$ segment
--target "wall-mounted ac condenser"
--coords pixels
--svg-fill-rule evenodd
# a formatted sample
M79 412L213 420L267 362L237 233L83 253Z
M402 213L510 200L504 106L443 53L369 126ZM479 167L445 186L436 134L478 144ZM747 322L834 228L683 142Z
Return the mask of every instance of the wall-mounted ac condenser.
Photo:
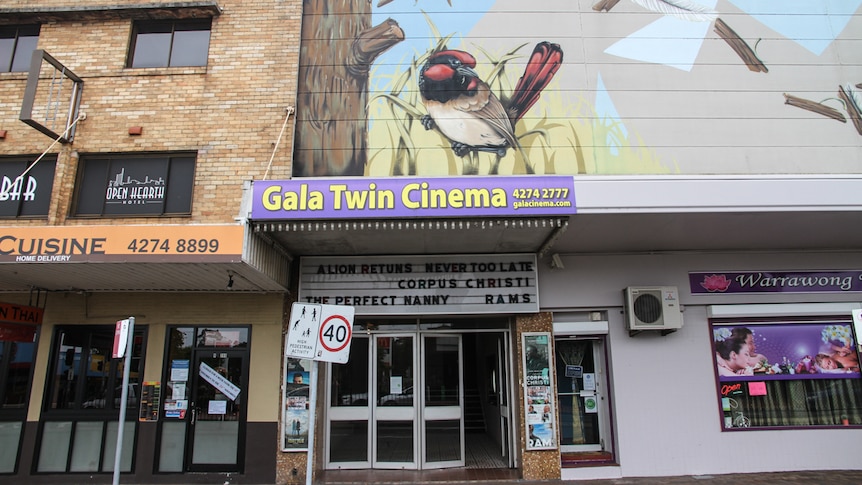
M681 328L683 324L682 312L679 300L679 295L677 287L667 286L639 286L635 287L627 287L624 292L626 323L631 336L644 331L659 331L664 335L671 333Z

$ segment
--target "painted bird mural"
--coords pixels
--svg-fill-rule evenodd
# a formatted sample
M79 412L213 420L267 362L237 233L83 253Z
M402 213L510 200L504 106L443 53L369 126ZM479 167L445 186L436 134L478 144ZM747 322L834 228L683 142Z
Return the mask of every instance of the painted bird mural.
M500 157L504 156L509 148L520 148L514 130L517 122L537 101L542 91L550 82L562 64L563 53L559 45L541 41L535 46L524 72L505 106L475 71L476 59L468 52L457 50L442 50L431 55L421 69L418 81L421 97L428 114L423 116L421 121L426 130L436 129L448 139L455 154L461 158L472 151L496 153Z

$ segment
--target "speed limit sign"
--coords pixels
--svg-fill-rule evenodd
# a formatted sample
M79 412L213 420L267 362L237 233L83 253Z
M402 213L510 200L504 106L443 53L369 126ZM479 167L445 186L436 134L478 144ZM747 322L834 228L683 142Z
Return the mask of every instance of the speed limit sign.
M341 363L347 363L349 356L349 349L352 336L352 330L354 315L354 307L350 306L322 305L321 323L318 333L317 352L314 360Z

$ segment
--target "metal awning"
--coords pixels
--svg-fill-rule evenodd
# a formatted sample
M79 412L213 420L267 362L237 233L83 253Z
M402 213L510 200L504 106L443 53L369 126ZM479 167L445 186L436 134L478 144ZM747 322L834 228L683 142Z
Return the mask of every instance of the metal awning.
M721 212L577 214L567 218L438 221L432 220L402 221L290 221L253 223L254 231L265 234L294 257L330 255L429 254L536 253L542 256L552 253L567 254L619 254L710 251L816 251L859 250L862 246L862 213L846 211L785 211L781 212Z
M24 292L35 290L54 292L138 292L142 291L163 292L285 292L288 286L290 258L280 247L267 238L252 234L242 224L226 225L54 226L29 226L0 228L0 292ZM199 244L211 244L205 248Z
M568 224L568 217L534 217L530 218L498 218L359 220L281 221L253 222L254 233L264 233L293 256L314 255L437 254L522 253L536 253L552 245L558 236L565 232Z

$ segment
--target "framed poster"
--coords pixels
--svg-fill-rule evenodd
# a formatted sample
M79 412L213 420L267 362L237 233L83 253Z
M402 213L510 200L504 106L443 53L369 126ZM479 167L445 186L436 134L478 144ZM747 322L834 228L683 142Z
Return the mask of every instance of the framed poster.
M282 439L282 451L307 451L309 432L309 419L310 413L309 406L310 372L313 361L309 359L300 359L285 357L284 364L283 404Z
M550 346L551 334L547 332L524 332L522 336L524 384L525 414L526 450L534 450L557 449L556 423L555 419L556 413L554 397L554 390L551 377L553 373L551 354L552 350Z
M814 322L734 323L712 325L715 351L716 371L720 382L738 381L802 380L860 378L860 361L855 343L851 324L837 321L818 321Z

